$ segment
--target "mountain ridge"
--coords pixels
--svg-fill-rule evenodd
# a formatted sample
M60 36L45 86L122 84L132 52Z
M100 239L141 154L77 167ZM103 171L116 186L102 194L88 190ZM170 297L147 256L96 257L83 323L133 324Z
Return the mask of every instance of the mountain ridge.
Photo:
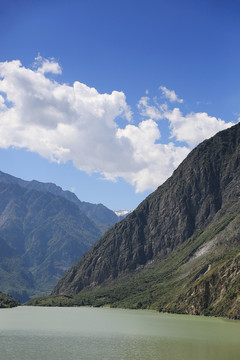
M49 192L55 195L60 196L75 203L83 213L88 216L89 219L93 221L100 231L102 235L103 234L116 223L119 221L118 216L111 210L102 204L94 204L87 202L79 200L77 196L72 192L68 190L64 190L59 186L53 183L45 183L35 180L28 181L5 173L0 170L0 182L3 182L13 184L17 184L21 186L30 190L35 190L43 192Z

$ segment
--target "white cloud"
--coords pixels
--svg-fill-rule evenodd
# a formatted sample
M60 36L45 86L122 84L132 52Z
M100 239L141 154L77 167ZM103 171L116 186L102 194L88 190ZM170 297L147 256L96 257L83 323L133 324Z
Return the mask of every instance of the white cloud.
M162 92L162 95L171 102L176 102L183 103L183 99L180 99L176 94L174 90L170 90L168 89L164 86L160 86L159 88Z
M38 57L34 65L34 69L25 68L19 60L0 63L0 148L7 148L13 146L19 148L25 148L53 161L60 162L72 161L75 167L88 173L97 172L101 174L108 180L116 181L119 176L136 187L136 191L153 190L168 178L176 167L186 156L191 149L187 146L178 146L172 142L165 144L160 144L161 134L156 120L168 119L172 137L179 141L183 141L191 147L216 132L232 125L232 123L227 124L222 120L211 117L204 113L190 114L183 116L179 109L168 110L167 105L158 103L155 98L152 106L150 98L146 96L141 98L138 105L141 115L148 118L137 125L129 124L123 129L119 128L117 120L120 115L129 121L132 119L132 113L127 103L124 92L114 91L110 94L100 94L97 90L77 81L72 86L60 83L47 77L45 73L61 74L61 69L59 65L54 59L48 60Z
M174 108L173 110L165 113L165 117L169 120L170 124L171 134L171 138L175 137L177 141L185 142L192 148L198 144L205 139L209 138L214 135L218 132L222 130L227 129L235 124L231 122L227 123L222 119L210 116L206 113L191 113L183 116L179 108Z
M62 72L62 70L59 64L53 59L45 59L38 55L35 59L34 67L36 67L38 72L42 74L50 73L57 74L61 74Z
M3 96L0 94L0 112L2 109L2 111L6 109L5 101Z
M163 118L164 117L163 115L164 113L167 109L167 105L165 104L158 104L158 103L155 98L155 105L151 105L149 104L150 98L146 96L145 96L141 98L138 103L137 106L142 116L147 117L154 120L159 120Z
M131 160L131 144L122 144L121 140L116 137L117 125L114 120L121 115L130 119L131 113L123 93L114 91L110 94L99 94L96 89L87 86L79 82L75 82L72 86L58 83L47 78L37 69L33 71L22 66L20 62L16 61L0 63L0 91L6 94L7 100L14 105L1 112L0 125L1 136L0 141L0 146L5 148L11 146L26 148L44 157L58 162L72 160L76 167L87 172L99 171L104 174L112 173L113 178L118 176L118 166L121 171L126 171L128 161L135 170L140 165Z
M139 126L127 125L125 129L119 129L117 134L119 138L125 138L129 140L134 150L134 157L136 161L145 164L140 171L130 174L129 182L136 186L136 191L141 192L147 189L154 189L166 180L171 175L173 171L191 150L184 146L180 147L174 145L173 143L165 144L156 143L156 141L160 139L160 132L157 123L151 119L140 122Z

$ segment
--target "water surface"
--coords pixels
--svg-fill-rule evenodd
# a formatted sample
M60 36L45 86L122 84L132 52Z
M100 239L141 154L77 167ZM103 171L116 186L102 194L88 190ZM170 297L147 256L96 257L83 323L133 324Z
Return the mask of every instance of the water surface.
M144 360L148 359L177 360L240 360L240 322L211 318L190 316L163 314L151 311L79 307L67 308L19 307L17 308L0 310L0 359L7 360L51 360L55 359L62 360L92 360L96 359L103 360Z

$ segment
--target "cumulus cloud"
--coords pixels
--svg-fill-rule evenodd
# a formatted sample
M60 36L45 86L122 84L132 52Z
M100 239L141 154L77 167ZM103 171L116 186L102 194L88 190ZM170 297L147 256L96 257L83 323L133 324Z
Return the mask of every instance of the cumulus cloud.
M160 139L160 133L157 123L151 119L140 122L139 126L127 125L125 129L119 129L117 135L120 138L128 139L134 150L134 157L137 162L142 162L146 164L140 171L131 174L131 183L135 185L137 192L141 192L147 189L154 189L168 178L174 170L186 156L189 153L190 149L184 146L180 147L175 146L173 143L165 144L155 142Z
M49 60L50 59L45 59L41 57L43 56L38 55L35 59L34 67L37 68L37 71L42 74L50 73L57 74L61 74L62 72L62 70L59 64L53 58Z
M165 98L171 102L176 102L183 103L183 99L180 99L177 95L174 90L170 90L168 89L164 86L160 86L159 88L162 92L162 94Z
M169 120L170 124L171 134L171 138L175 137L177 141L185 142L192 148L198 144L205 139L209 138L215 134L220 131L229 128L235 124L231 122L227 123L223 120L219 118L213 117L204 112L195 113L191 113L184 116L183 115L179 108L174 108L173 110L165 113L165 117Z
M173 171L186 156L194 145L218 131L233 124L227 124L222 120L211 117L204 113L191 114L183 116L179 109L169 110L166 104L159 104L155 99L151 100L148 96L142 97L137 105L141 116L148 118L138 124L130 123L123 128L118 127L118 118L122 117L130 122L132 118L132 112L126 101L125 93L118 91L113 91L109 94L101 94L97 90L77 81L70 85L60 83L45 74L59 75L62 71L60 65L53 59L44 59L38 56L32 69L24 67L19 60L0 63L0 148L7 148L11 146L18 148L24 148L37 153L51 161L62 162L72 161L75 167L88 173L97 172L108 180L115 181L120 177L135 186L137 193L146 190L153 190L169 177ZM177 145L172 142L162 143L158 120L168 119L172 138L178 141L184 141L186 145Z
M36 70L27 69L21 65L19 60L8 62L0 63L0 91L6 94L7 101L13 106L3 108L3 97L1 96L0 102L3 109L1 113L0 124L1 135L0 140L0 146L5 148L9 146L22 147L38 153L43 157L58 161L65 161L72 160L76 166L86 171L114 171L115 163L113 157L122 168L126 167L124 163L127 159L131 161L127 152L131 150L125 143L126 151L122 143L116 136L117 127L114 119L120 115L130 118L131 114L123 93L114 91L110 94L99 94L96 89L88 87L80 82L76 82L71 86L60 84L45 77L44 73L37 68ZM109 149L114 150L115 156ZM132 163L133 168L137 166Z
M137 105L141 115L145 117L147 117L154 120L159 120L163 118L164 116L164 111L165 113L167 109L167 105L165 104L159 104L156 99L154 99L155 105L149 105L150 99L148 96L142 96Z

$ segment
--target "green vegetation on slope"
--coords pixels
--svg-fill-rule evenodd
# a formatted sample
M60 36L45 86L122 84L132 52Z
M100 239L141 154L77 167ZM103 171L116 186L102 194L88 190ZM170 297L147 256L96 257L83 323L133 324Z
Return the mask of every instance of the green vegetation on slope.
M19 302L18 302L11 297L4 294L5 293L0 292L0 308L10 308L15 307L19 305Z
M240 208L240 204L234 204L230 210L214 223L213 223L200 235L196 235L181 245L166 258L160 262L154 262L150 264L143 270L137 269L134 274L123 277L119 281L114 281L98 288L82 290L78 295L56 295L34 299L29 302L29 305L52 306L84 306L89 305L98 307L103 306L117 307L139 309L151 309L170 312L181 313L189 313L209 315L228 316L234 318L240 318L239 309L229 311L229 299L233 308L232 300L240 296L240 277L238 284L234 285L237 280L235 280L232 288L226 292L226 294L216 306L206 304L206 307L201 308L196 311L191 311L190 307L193 303L186 303L185 295L200 283L205 281L211 275L216 274L220 269L233 260L240 251L240 245L229 250L225 251L229 244L221 243L222 236L228 231L234 221L239 224L240 220L237 214ZM211 240L214 242L214 251L210 251L194 261L192 256L205 244L209 244ZM197 293L195 295L197 302L202 302L201 294ZM207 270L210 263L215 265L208 274ZM191 297L187 295L187 300ZM233 241L232 237L229 242Z

